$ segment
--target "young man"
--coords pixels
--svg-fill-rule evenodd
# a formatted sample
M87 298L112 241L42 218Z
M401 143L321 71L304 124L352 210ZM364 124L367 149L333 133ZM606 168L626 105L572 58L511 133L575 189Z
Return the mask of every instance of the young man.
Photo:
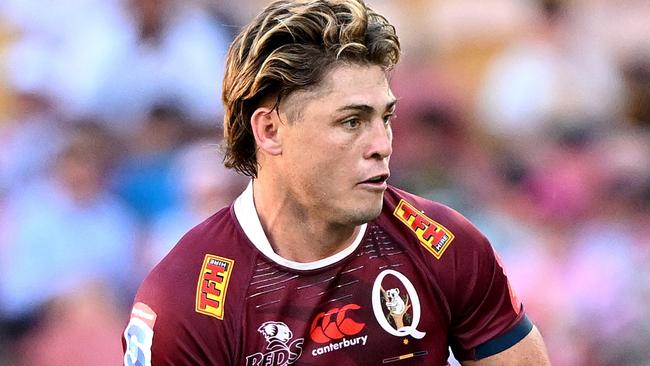
M467 220L452 210L387 185L392 138L390 120L396 105L386 74L398 61L400 48L393 26L359 0L277 1L269 5L235 40L229 52L224 86L226 165L254 178L240 198L189 232L145 280L136 297L131 319L124 333L125 365L374 365L392 363L403 365L446 365L450 347L464 365L548 365L548 360L540 334L526 317L521 303L517 300L490 244Z

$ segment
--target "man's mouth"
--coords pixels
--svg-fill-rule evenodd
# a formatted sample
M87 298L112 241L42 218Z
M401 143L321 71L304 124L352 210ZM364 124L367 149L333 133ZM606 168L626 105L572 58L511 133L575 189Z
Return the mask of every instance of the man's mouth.
M372 177L361 182L361 184L367 184L365 183L374 184L383 184L388 179L389 175L390 174L381 174Z

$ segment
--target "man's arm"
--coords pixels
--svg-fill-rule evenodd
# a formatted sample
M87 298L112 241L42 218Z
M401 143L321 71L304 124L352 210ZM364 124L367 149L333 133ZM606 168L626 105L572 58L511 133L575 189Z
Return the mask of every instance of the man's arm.
M535 326L529 334L520 341L511 347L501 352L477 361L466 361L462 362L462 366L546 366L550 364L545 345L541 335Z

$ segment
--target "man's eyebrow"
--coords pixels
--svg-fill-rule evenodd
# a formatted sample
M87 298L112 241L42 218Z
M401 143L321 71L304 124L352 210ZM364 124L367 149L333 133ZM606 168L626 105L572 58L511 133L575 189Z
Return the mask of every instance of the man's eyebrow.
M349 104L351 105L346 105L341 107L336 110L340 112L345 111L359 111L361 112L370 114L371 113L375 110L372 106L365 104ZM395 99L386 104L385 110L392 110L395 106L397 102L397 99Z

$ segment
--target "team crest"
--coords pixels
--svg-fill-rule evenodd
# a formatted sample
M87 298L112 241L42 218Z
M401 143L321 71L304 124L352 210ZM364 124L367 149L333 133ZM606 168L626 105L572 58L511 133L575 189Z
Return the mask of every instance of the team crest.
M285 323L276 321L267 321L258 328L258 332L263 335L267 343L267 352L259 352L246 357L246 366L263 366L267 365L280 366L293 365L301 355L304 342L304 338L299 338L292 341L293 333Z
M209 254L206 254L201 270L197 286L195 308L196 312L215 317L222 320L224 316L224 308L227 290L234 263L234 261L230 259Z
M157 315L150 307L143 303L139 302L133 305L130 320L123 334L126 342L126 351L124 357L124 366L151 366L151 349L153 338L153 328Z
M454 235L446 228L437 222L428 217L409 203L402 199L394 210L394 215L415 233L420 242L436 259L440 259L454 238Z
M420 339L424 337L426 333L418 330L421 313L419 298L415 288L410 280L400 272L393 270L384 270L376 278L373 286L372 295L373 312L380 326L386 331L395 336L402 337L409 335L416 339Z

